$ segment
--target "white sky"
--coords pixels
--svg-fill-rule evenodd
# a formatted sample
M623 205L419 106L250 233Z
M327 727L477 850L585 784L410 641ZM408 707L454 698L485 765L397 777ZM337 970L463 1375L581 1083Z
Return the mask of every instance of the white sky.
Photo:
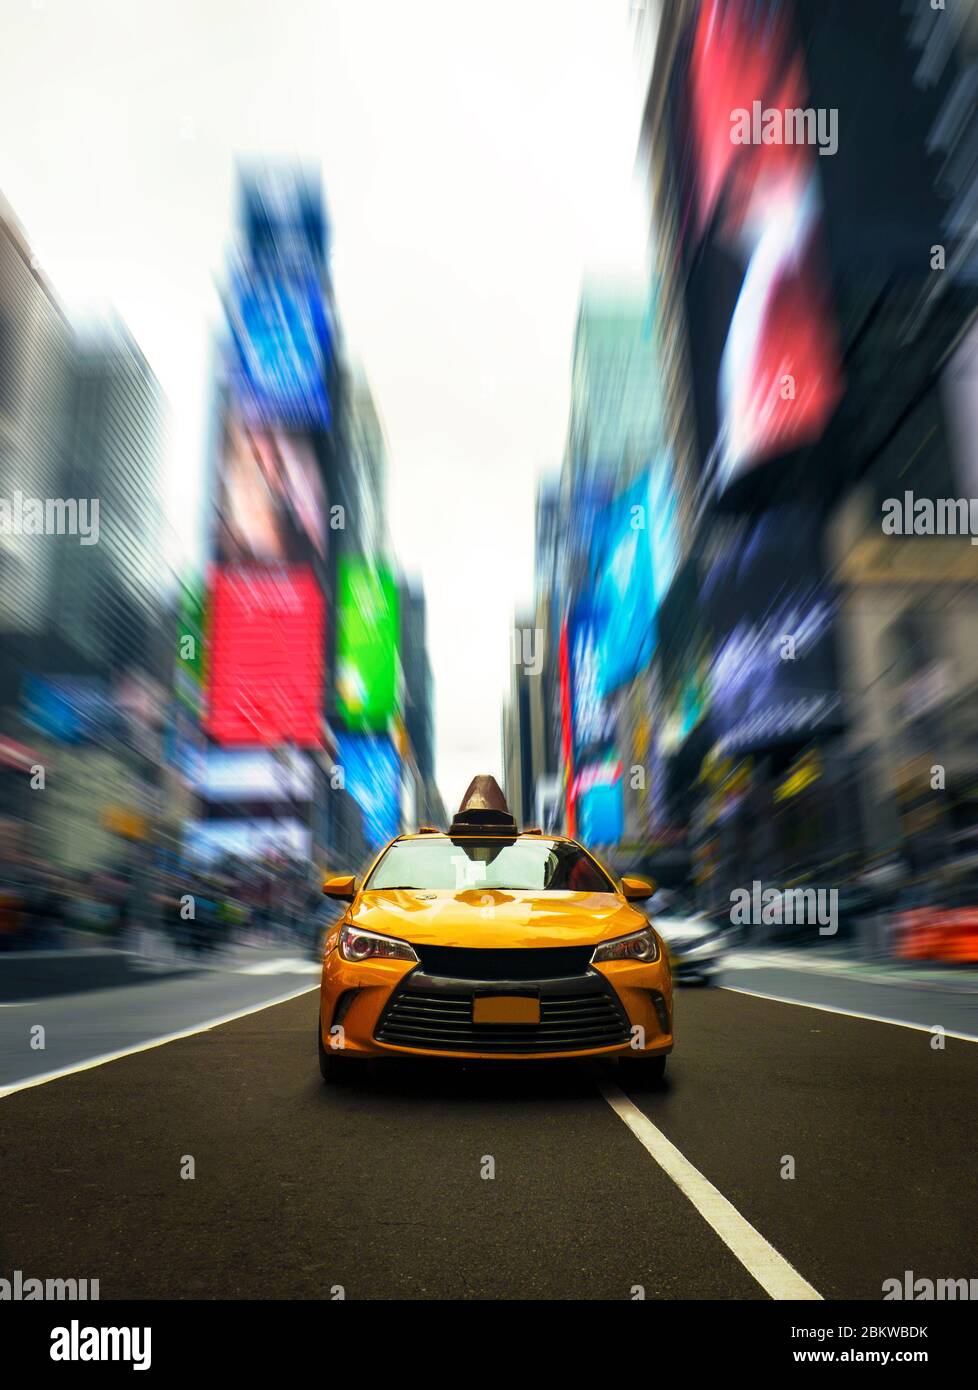
M0 0L0 43L5 57L0 96L0 184L56 291L72 313L112 305L129 325L172 402L166 502L177 545L193 551L209 397L208 356L219 309L213 285L232 237L235 156L287 155L320 162L333 226L335 284L347 343L364 363L390 443L390 529L399 561L426 584L435 686L439 786L451 810L474 772L500 772L500 710L508 684L512 612L531 592L535 479L560 465L566 429L573 327L582 274L641 267L646 217L633 174L641 98L627 0L190 0Z

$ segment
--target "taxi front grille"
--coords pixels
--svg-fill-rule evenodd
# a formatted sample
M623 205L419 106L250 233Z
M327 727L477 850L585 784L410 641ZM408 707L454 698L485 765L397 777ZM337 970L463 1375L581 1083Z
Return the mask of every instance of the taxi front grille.
M472 1021L473 992L461 990L427 989L419 984L401 989L389 1003L374 1035L378 1041L389 1045L448 1052L509 1053L539 1053L588 1050L621 1045L629 1040L628 1020L614 996L596 980L587 989L561 992L548 990L540 994L540 1024L477 1024Z

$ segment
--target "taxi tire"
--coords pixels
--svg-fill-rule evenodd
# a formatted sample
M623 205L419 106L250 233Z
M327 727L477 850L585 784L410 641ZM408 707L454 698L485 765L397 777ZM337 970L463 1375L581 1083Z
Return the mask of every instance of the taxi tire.
M323 1043L320 1024L317 1020L317 1036L319 1063L321 1075L324 1082L332 1085L345 1083L349 1078L352 1064L346 1059L337 1056L335 1052L326 1048Z
M660 1086L665 1078L667 1059L666 1054L650 1058L619 1058L619 1072L622 1080L627 1083L650 1088Z

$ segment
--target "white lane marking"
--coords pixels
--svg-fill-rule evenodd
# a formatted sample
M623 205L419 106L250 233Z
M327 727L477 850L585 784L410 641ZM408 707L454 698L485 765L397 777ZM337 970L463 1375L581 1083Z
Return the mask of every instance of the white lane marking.
M103 1065L107 1063L201 1033L252 1014L288 1001L318 988L317 984L294 990L284 995L238 1010L179 1031L157 1037L127 1048L99 1055L65 1067L8 1084L0 1086L0 1099L19 1091L41 1085L60 1078Z
M679 1188L743 1266L773 1300L822 1300L821 1296L767 1240L753 1227L721 1193L617 1086L605 1083L600 1088L606 1101L658 1164Z
M738 993L761 999L788 1004L870 1021L902 1027L931 1034L936 1026L942 1027L943 1036L971 1042L978 1042L978 1035L959 1032L947 1029L937 1024L927 1025L879 1015L780 996L729 986L721 986L725 991ZM939 1010L941 1005L937 1004L935 1011Z
M252 976L260 976L278 974L320 974L322 969L322 961L312 961L308 958L284 957L257 962L236 968L234 973Z

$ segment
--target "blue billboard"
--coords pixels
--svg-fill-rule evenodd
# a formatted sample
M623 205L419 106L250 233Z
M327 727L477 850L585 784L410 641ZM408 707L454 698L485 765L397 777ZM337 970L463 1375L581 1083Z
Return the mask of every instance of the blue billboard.
M660 459L637 481L596 514L591 547L591 574L597 626L599 690L606 697L649 665L658 643L657 612L675 573L678 559L677 506L671 482L671 466L667 456Z
M50 677L32 674L24 677L21 688L21 707L25 723L56 742L64 744L84 744L102 741L108 734L120 735L123 729L122 716L115 706L104 682L94 677L56 676Z
M315 269L291 272L283 268L271 269L239 267L233 274L226 309L232 337L231 380L240 409L249 424L298 428L329 428L332 416L326 377L332 354L332 332L324 292Z
M380 735L337 733L337 761L343 772L346 789L360 807L365 836L371 848L378 849L400 832L400 795L401 761L390 737Z
M286 161L281 164L272 164L243 174L240 186L240 218L248 257L253 263L281 265L311 262L319 266L325 266L329 236L321 179L316 170Z
M579 598L572 610L569 627L573 740L575 753L605 745L614 734L614 718L602 690L601 651L602 617L591 597L584 595Z
M619 759L584 769L579 776L581 787L577 796L578 835L587 845L614 845L619 843L624 833L624 806L622 768Z

